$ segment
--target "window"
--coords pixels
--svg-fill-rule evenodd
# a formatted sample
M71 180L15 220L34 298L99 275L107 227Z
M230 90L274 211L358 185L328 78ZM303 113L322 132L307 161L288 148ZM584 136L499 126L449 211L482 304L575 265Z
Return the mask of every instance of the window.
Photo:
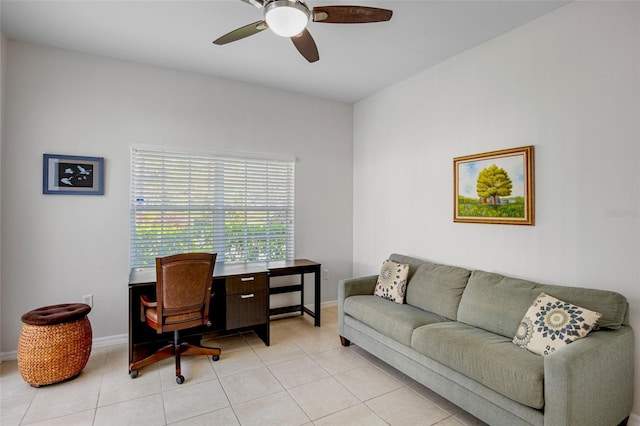
M131 188L130 259L131 267L155 266L155 258L177 253L195 251L218 253L217 261L230 262L263 261L292 259L294 254L294 160L254 158L239 158L209 154L199 154L134 147L131 154Z

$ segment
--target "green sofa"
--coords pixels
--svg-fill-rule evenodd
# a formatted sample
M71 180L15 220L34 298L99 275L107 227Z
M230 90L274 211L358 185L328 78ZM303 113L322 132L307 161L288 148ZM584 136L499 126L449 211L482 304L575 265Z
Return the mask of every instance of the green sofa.
M610 291L539 284L498 274L439 264L394 253L389 260L410 265L405 303L401 304L373 295L378 275L341 280L338 291L339 331L342 344L346 346L352 342L491 425L600 426L626 424L631 411L633 396L634 336L628 320L628 302L624 296ZM570 303L602 314L597 327L586 336L546 356L534 354L512 342L525 312L541 291Z

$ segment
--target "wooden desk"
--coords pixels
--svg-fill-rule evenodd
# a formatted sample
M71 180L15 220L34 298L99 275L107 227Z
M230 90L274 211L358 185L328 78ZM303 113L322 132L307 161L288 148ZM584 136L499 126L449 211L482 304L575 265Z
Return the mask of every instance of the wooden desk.
M210 337L227 334L232 330L253 330L269 347L269 300L268 269L256 264L227 264L217 263L214 270L208 325L185 330L181 334L184 340L199 342L205 334ZM140 296L145 294L155 301L156 279L156 268L133 268L129 278L129 364L150 355L160 346L173 339L173 333L158 334L140 319Z
M305 313L314 318L314 325L320 328L321 322L320 316L321 310L321 278L320 276L321 264L305 259L297 259L295 260L270 262L264 265L269 271L270 278L281 276L299 275L301 283L297 284L278 287L270 287L270 294L279 294L291 292L300 291L300 304L277 308L270 309L270 314L274 315L292 312L300 311L301 315ZM314 273L314 312L304 306L304 292L305 274Z
M314 325L320 327L321 280L320 275L321 264L305 259L297 260L239 264L217 263L214 269L209 321L208 325L183 331L182 336L186 339L200 340L204 334L212 337L238 330L253 330L269 347L269 316L299 311L301 315L305 313L314 318ZM140 296L145 293L155 300L156 274L155 267L149 268L135 268L131 270L129 278L129 363L142 358L154 351L158 345L173 339L173 333L158 334L140 320ZM269 309L269 295L300 291L300 304L285 307ZM304 274L314 273L314 311L304 306ZM300 275L300 283L281 287L270 288L269 277Z

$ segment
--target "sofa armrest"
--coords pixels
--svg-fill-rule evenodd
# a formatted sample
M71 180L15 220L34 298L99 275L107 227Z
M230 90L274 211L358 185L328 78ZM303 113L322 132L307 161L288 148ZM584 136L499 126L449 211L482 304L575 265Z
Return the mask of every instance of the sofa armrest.
M585 338L579 340L556 352L545 357L544 362L545 425L561 426L582 425L617 425L630 415L633 401L634 349L634 337L632 327L625 326L615 330L603 330L591 333Z
M338 331L341 336L343 335L344 325L344 301L347 297L355 295L371 295L374 293L375 287L377 281L378 275L372 275L363 277L344 279L339 281L338 286Z
M370 295L374 293L375 285L377 281L378 275L372 275L368 276L355 278L344 279L339 282L338 294L338 298L343 300L348 297L354 295Z

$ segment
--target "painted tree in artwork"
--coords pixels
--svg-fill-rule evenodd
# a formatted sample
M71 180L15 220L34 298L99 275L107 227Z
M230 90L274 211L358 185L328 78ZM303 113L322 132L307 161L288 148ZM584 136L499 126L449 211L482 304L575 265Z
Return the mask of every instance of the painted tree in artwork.
M477 183L477 192L482 204L501 204L499 197L505 197L511 195L513 184L508 174L504 169L492 164L492 165L481 170L478 176Z

